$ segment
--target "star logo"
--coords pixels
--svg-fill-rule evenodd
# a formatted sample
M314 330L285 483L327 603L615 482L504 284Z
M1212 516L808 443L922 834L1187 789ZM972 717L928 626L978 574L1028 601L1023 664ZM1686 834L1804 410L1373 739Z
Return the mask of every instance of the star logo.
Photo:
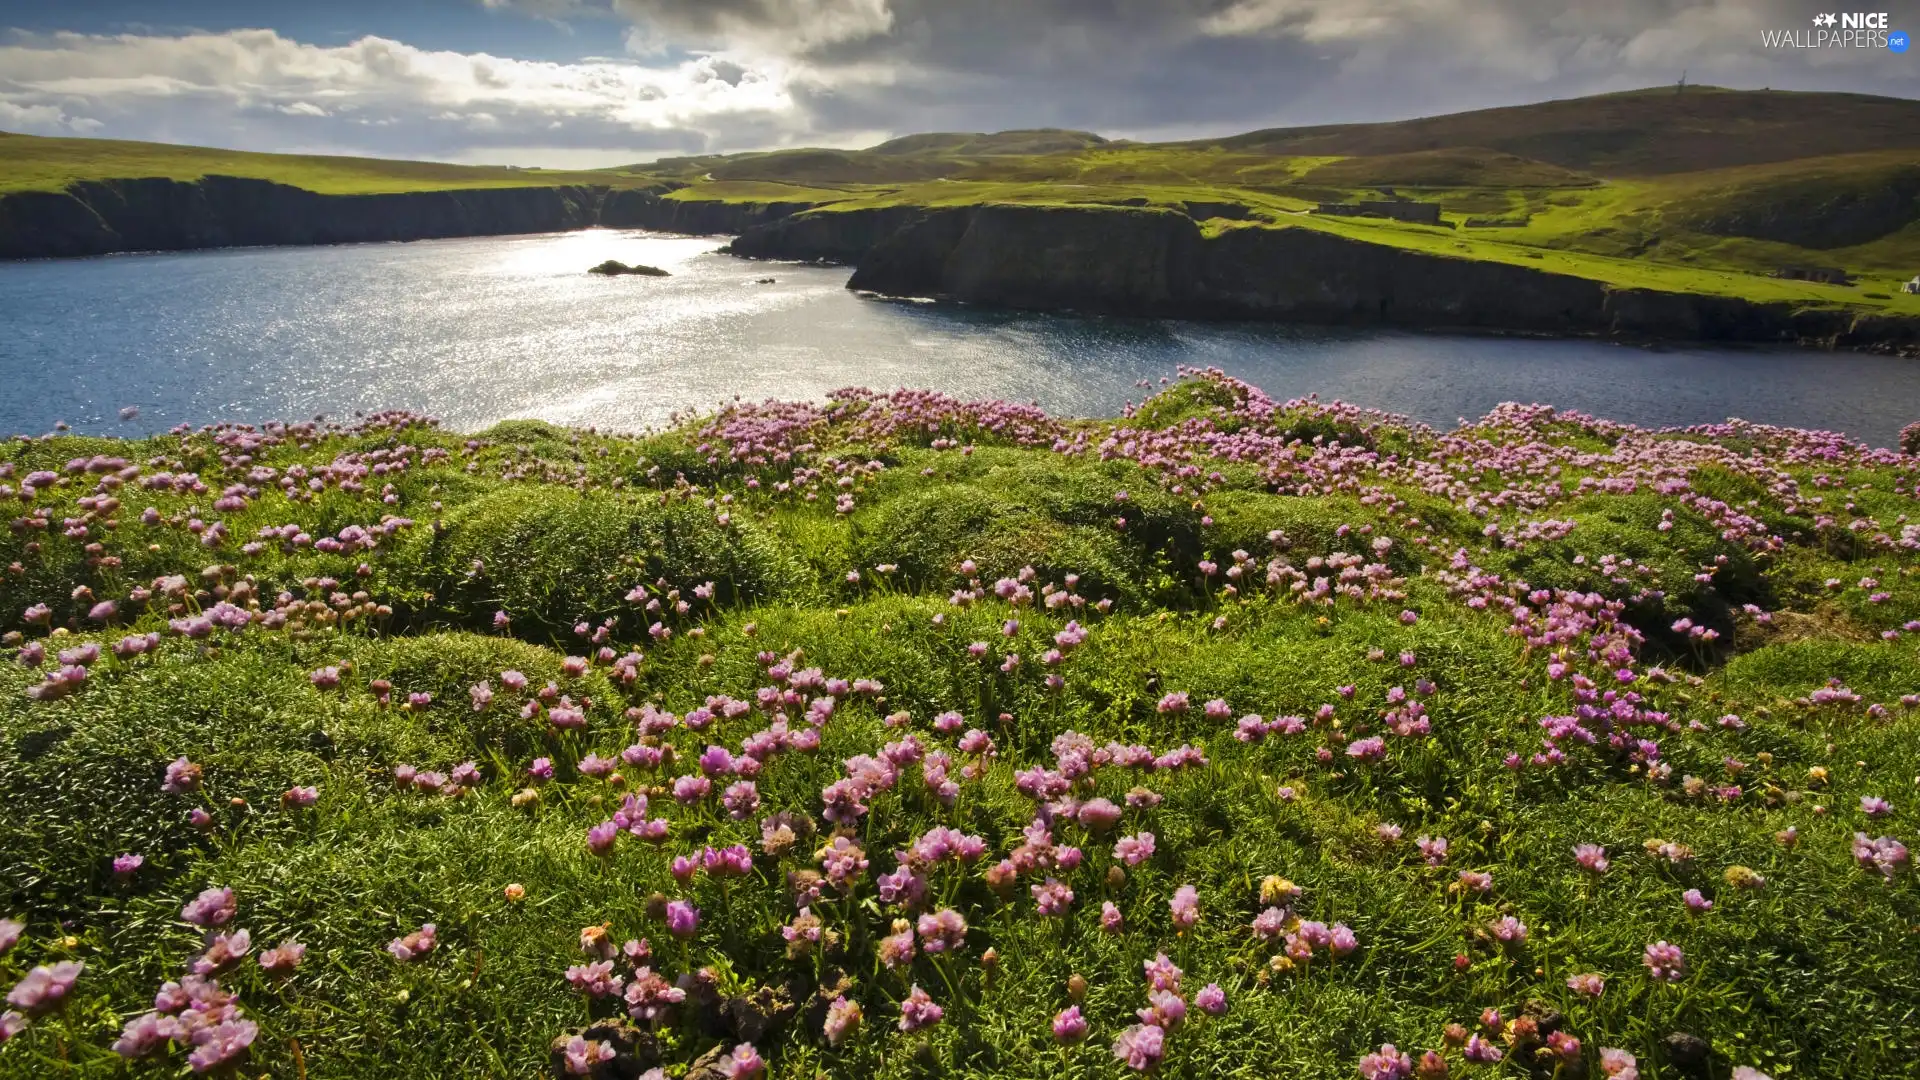
M1838 21L1835 15L1828 13L1815 15L1812 19L1812 25L1817 26L1831 27L1835 25Z

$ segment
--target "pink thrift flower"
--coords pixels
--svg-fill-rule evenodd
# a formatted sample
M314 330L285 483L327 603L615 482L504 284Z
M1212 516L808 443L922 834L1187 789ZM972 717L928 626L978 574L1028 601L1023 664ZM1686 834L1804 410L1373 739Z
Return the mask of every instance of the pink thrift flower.
M700 919L700 911L689 902L682 900L675 900L668 903L666 914L668 928L670 933L683 940L690 938L696 933Z
M437 927L430 922L419 929L400 938L393 939L386 948L400 962L407 963L424 956L433 951L437 945Z
M1088 1024L1082 1015L1080 1006L1072 1006L1056 1015L1052 1024L1053 1036L1057 1042L1063 1045L1075 1044L1084 1040L1088 1032Z
M938 1024L944 1016L944 1009L935 1002L916 984L911 987L909 996L900 1003L901 1017L898 1023L899 1030L906 1033L916 1032Z
M1196 994L1193 1002L1196 1007L1209 1015L1217 1016L1225 1013L1229 1007L1224 990L1215 983L1209 983Z
M1381 1045L1378 1050L1363 1056L1359 1064L1359 1072L1363 1080L1405 1080L1412 1075L1413 1063L1411 1056L1398 1050L1396 1046L1390 1043Z
M1685 976L1686 968L1684 953L1679 947L1662 940L1646 946L1643 961L1653 979L1674 983Z
M1605 848L1597 844L1583 843L1573 848L1576 861L1583 870L1598 875L1606 873L1611 863L1606 855Z
M823 1028L823 1032L830 1046L838 1047L858 1028L863 1018L862 1010L859 1004L842 996L837 996L827 1009Z
M1178 888L1169 902L1173 923L1178 930L1190 930L1199 920L1199 898L1197 889L1190 885L1183 885Z
M1158 1065L1164 1054L1164 1033L1160 1027L1148 1024L1140 1024L1125 1029L1116 1039L1113 1045L1113 1055L1136 1072L1147 1072Z
M232 888L223 887L206 889L182 908L181 916L184 920L195 925L211 928L224 925L234 917L237 907Z
M36 966L11 989L6 998L8 1003L28 1016L36 1016L57 1010L67 998L85 965L75 961L63 961L50 966Z

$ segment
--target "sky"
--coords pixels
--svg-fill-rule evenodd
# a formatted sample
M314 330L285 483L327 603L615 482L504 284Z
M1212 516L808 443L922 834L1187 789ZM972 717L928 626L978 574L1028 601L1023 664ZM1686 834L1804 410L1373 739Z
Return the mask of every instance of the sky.
M1268 127L1393 119L1687 81L1743 88L1842 90L1920 98L1920 50L1898 53L1882 46L1765 47L1762 31L1810 31L1836 0L304 0L0 0L0 130L176 142L275 152L330 153L556 167L600 167L673 155L809 146L859 147L910 132L1069 126L1134 139L1196 138ZM1886 13L1891 29L1920 28L1920 5Z

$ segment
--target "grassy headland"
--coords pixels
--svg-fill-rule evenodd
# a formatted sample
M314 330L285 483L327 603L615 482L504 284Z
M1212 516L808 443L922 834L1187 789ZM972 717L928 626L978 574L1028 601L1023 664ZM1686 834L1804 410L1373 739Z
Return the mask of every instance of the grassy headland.
M56 191L77 180L226 175L269 179L328 194L561 185L673 188L676 202L804 205L840 209L991 204L1196 206L1195 217L1229 216L1245 227L1317 228L1383 245L1465 258L1530 264L1619 286L1920 315L1920 299L1902 295L1899 285L1920 271L1920 102L1848 94L1692 89L1661 88L1391 123L1270 130L1188 143L1139 144L1063 130L913 135L864 150L810 149L666 159L604 171L550 171L256 154L136 143L4 136L0 191ZM1401 198L1441 205L1443 227L1309 214L1317 204ZM1794 276L1844 273L1854 284L1833 285Z
M1642 1077L1910 1077L1920 899L1909 858L1920 742L1918 459L1819 435L1736 423L1664 433L1515 405L1447 434L1343 405L1276 401L1218 374L1183 379L1117 421L1069 421L1019 405L850 392L824 405L742 405L642 439L513 422L467 438L396 413L354 426L182 431L139 441L55 436L0 448L0 491L18 515L0 542L0 915L25 922L0 969L18 991L0 1076L116 1076L181 1068L184 1059L283 1077L530 1076L568 1068L548 1042L590 1027L574 1053L592 1075L717 1075L710 1056L748 1041L776 1076L1116 1077L1157 1062L1161 1075L1348 1077L1430 1051L1458 1076L1616 1074L1630 1053Z

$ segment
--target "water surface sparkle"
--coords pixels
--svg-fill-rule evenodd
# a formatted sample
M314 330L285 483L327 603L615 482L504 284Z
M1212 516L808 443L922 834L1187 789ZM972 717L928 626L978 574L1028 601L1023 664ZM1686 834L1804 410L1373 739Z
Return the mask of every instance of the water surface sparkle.
M964 397L1035 401L1057 415L1114 415L1178 365L1218 366L1282 398L1315 392L1449 426L1506 400L1539 401L1653 427L1742 419L1838 430L1883 446L1920 413L1920 384L1910 360L1793 350L1639 349L1588 341L1430 335L1261 325L1080 318L862 299L845 291L846 269L745 262L713 253L720 240L593 229L552 235L312 248L268 248L0 264L0 433L41 433L62 419L82 430L131 433L225 420L253 422L399 407L430 413L465 431L519 416L634 431L736 396L814 399L843 386L928 388ZM665 267L671 278L598 278L583 271L608 257ZM114 418L122 406L140 405L140 420L122 426Z

